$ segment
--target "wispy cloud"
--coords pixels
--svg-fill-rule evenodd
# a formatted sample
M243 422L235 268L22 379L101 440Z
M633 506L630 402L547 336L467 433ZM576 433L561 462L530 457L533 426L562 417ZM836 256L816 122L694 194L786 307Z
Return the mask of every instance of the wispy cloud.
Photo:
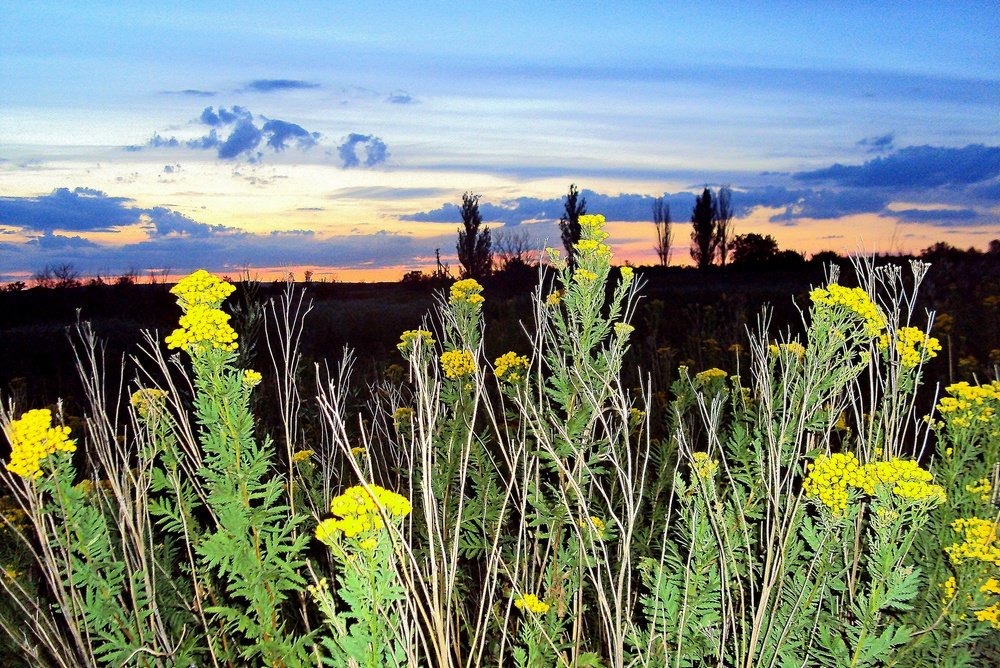
M879 135L871 137L865 138L857 142L858 146L866 148L868 153L882 153L893 148L895 136L892 131L883 135Z
M218 94L213 91L208 91L196 89L182 89L184 90L170 91L162 91L163 94L170 95L177 95L202 98L214 97Z
M290 90L315 89L320 87L320 84L301 80L283 79L258 79L250 82L245 88L245 90L256 92L272 92Z
M395 104L410 104L415 102L414 98L408 93L402 90L396 90L389 95L386 101Z

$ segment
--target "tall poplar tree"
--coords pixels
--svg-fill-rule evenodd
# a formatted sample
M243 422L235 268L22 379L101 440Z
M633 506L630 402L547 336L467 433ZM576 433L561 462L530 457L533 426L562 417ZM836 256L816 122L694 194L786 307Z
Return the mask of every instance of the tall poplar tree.
M480 195L475 195L467 191L462 198L461 214L463 227L459 229L457 247L458 259L462 267L462 274L464 278L480 279L488 275L492 268L493 259L491 235L489 227L482 227L482 219L479 209L479 203Z

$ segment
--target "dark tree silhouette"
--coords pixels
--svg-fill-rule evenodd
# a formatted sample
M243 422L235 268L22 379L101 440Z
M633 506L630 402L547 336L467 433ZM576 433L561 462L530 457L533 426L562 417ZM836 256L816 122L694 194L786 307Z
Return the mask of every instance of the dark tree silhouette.
M482 219L479 210L479 196L468 193L463 194L461 212L463 228L459 229L457 248L458 259L463 268L462 275L466 278L481 279L490 273L493 261L491 236L488 226L481 229Z
M715 244L717 248L720 266L726 266L730 248L732 244L734 235L733 220L734 215L731 200L731 189L727 186L722 186L719 191L716 201L716 239Z
M713 264L716 248L716 232L717 212L711 190L706 187L701 196L697 196L691 219L693 229L691 235L691 255L699 269L705 269Z
M654 248L656 252L661 266L665 267L669 265L671 254L671 248L673 233L671 223L671 216L669 204L665 202L663 197L657 197L653 203L653 220L656 230L656 244Z
M732 243L733 257L733 265L746 266L763 264L772 260L777 256L779 251L777 241L770 235L763 236L756 233L735 236Z
M586 199L579 196L579 192L575 184L571 184L564 203L565 212L560 219L559 226L563 243L567 253L567 258L572 267L574 263L574 244L579 243L581 236L581 230L579 222L579 217L586 214Z

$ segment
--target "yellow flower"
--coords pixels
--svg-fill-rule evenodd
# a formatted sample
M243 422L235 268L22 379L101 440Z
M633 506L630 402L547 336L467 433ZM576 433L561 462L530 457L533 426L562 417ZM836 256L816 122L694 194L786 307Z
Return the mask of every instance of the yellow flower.
M692 468L696 474L700 479L707 480L711 479L714 475L719 465L718 460L711 459L706 452L693 452L692 457L693 461Z
M634 271L632 267L628 266L624 266L620 268L620 271L623 281L630 282L634 277Z
M862 320L867 334L872 338L878 338L886 326L886 319L879 308L873 302L866 291L861 288L847 288L834 283L829 285L825 289L819 288L810 292L810 298L815 305L820 308L837 308L846 310Z
M990 479L984 477L973 483L965 486L966 491L974 495L979 495L981 501L989 501L992 493L992 484Z
M417 348L418 345L422 347L431 347L435 342L430 332L422 329L404 331L401 336L400 341L397 345L397 349L405 356Z
M495 374L498 379L511 383L517 383L523 378L529 367L529 361L527 357L513 352L508 352L494 360Z
M993 628L1000 629L1000 605L994 603L994 604L985 609L979 610L974 613L977 619L982 622L989 622Z
M580 283L584 283L594 281L597 277L596 273L582 268L578 268L574 274L573 279Z
M466 303L472 305L479 305L483 303L484 299L481 294L483 287L474 279L464 279L453 284L450 289L450 304Z
M394 410L393 417L394 426L398 429L409 424L413 420L414 410L408 407L401 407Z
M210 307L217 307L236 289L232 284L222 281L213 275L202 269L199 269L177 283L169 292L178 296L178 302L183 308L199 305Z
M519 609L525 609L536 614L544 614L550 609L550 605L542 601L534 594L526 594L517 598L514 603L515 607Z
M253 370L244 370L242 381L244 385L251 388L256 386L262 382L262 374Z
M218 309L199 303L188 307L186 312L182 315L179 322L180 327L164 339L169 349L179 348L186 351L192 346L198 346L203 343L209 344L214 348L229 351L237 349L237 334L228 323L231 316Z
M593 532L599 540L603 540L606 529L606 523L600 518L595 516L591 516L586 519L580 519L578 523L580 527Z
M786 355L791 358L793 357L800 361L804 359L806 351L804 346L797 342L792 341L787 343L773 344L769 346L769 352L775 356Z
M634 331L634 326L627 323L619 322L614 324L614 331L616 335L621 338L624 338Z
M944 590L942 602L947 603L953 599L957 588L957 584L953 575L944 582L939 585Z
M293 453L292 458L293 463L300 463L308 460L314 455L314 451L310 449L305 450L300 450Z
M718 368L711 368L695 375L694 384L699 387L705 386L718 379L725 379L728 375L726 372Z
M442 354L440 360L441 366L447 378L454 379L475 373L476 369L476 363L473 354L467 350L452 350Z
M332 544L342 535L349 538L368 531L381 529L384 525L381 510L390 518L400 518L410 513L412 509L410 502L405 497L376 485L370 485L371 493L362 485L350 487L331 501L330 512L334 517L320 522L315 533L317 539L327 544Z
M135 408L140 417L154 417L158 414L166 400L166 392L155 388L140 388L131 395L130 402L131 406Z
M908 368L913 368L936 356L941 349L938 339L928 336L920 329L913 327L901 327L897 332L895 348L900 358L901 365Z
M546 305L552 307L556 306L560 304L564 295L563 290L555 290L547 296L546 301Z
M944 548L952 564L959 565L967 561L979 561L1000 566L1000 548L997 544L997 523L992 521L975 517L969 518L959 518L952 523L952 529L964 539L961 543L955 543Z
M11 445L11 455L6 469L24 478L37 477L41 474L40 462L56 451L73 452L76 448L74 442L69 439L70 428L62 426L53 427L51 423L52 416L50 409L34 409L25 413L18 419L11 422L5 430Z

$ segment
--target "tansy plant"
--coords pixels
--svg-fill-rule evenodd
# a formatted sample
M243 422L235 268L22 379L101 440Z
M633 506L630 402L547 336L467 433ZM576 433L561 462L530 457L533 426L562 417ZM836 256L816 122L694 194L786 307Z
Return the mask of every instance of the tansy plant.
M669 395L652 404L656 377L634 390L621 385L641 280L629 266L615 270L602 216L581 216L573 267L551 248L522 350L488 350L484 310L494 298L476 280L455 281L420 327L401 333L391 375L351 404L350 358L315 377L316 397L305 397L297 339L309 310L291 289L264 309L272 367L255 371L239 363L244 338L223 306L234 287L200 271L173 287L183 314L165 343L147 336L148 367L126 391L128 421L117 420L93 335L83 327L78 355L87 398L86 418L70 431L58 410L0 410L11 453L5 465L0 619L8 654L31 665L365 666L680 667L988 665L1000 652L1000 542L996 498L1000 429L1000 385L956 383L943 389L931 415L920 415L921 375L941 349L914 304L926 266L915 262L911 276L858 260L852 286L833 273L801 303L803 328L778 335L767 312L739 352L739 370L679 368ZM256 394L277 397L277 449L250 411Z

